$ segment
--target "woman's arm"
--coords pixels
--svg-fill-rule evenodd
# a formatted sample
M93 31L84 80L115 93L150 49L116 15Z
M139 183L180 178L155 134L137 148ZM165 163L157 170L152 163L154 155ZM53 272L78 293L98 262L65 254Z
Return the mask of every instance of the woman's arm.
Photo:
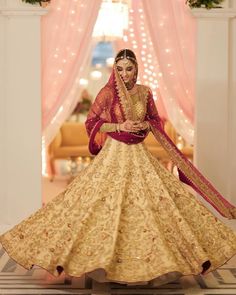
M119 130L119 124L117 123L103 123L101 127L100 128L100 132L115 132Z
M112 93L110 88L108 87L103 87L98 94L95 99L89 111L85 124L87 132L89 136L94 128L98 123L110 122L110 111L112 100Z

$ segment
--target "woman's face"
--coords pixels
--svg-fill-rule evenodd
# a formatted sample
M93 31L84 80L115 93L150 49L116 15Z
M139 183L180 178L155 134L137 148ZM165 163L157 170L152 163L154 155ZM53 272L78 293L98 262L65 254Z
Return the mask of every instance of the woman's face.
M130 83L134 78L136 70L135 66L133 62L127 59L120 59L116 64L118 72L119 73L121 77L125 84L126 83Z

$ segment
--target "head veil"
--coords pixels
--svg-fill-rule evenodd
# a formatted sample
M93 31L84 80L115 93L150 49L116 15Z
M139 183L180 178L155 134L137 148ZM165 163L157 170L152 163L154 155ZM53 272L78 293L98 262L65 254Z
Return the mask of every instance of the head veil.
M110 77L106 85L101 89L96 98L91 108L85 123L88 134L90 138L89 145L90 152L93 154L97 154L101 149L108 135L119 140L124 142L128 144L134 144L140 142L144 140L148 132L144 130L138 133L133 133L123 132L119 133L115 132L109 132L107 136L107 134L99 131L102 124L106 122L111 123L121 123L128 119L133 120L134 116L130 95L117 69L116 62L114 63ZM136 71L138 71L138 66L136 58L130 58L128 55L123 57L124 58L131 59L134 63L136 67ZM118 56L120 52L124 51L126 50L122 50L116 55Z
M131 98L127 89L117 70L116 64L115 62L108 82L101 90L97 96L91 108L85 124L90 138L89 145L90 152L93 154L97 154L101 149L107 137L110 136L117 140L122 141L128 144L135 144L143 141L147 135L149 131L143 131L139 133L119 132L121 133L115 132L103 133L98 131L104 122L117 123L121 123L128 119L132 120L134 115L132 112L131 102ZM186 157L175 145L165 132L160 118L154 102L151 90L148 88L147 110L145 120L149 122L151 132L153 133L156 139L166 151L173 162L177 166L179 174L179 179L183 182L189 185L209 203L223 216L229 219L236 219L236 210L235 206L227 201L216 189Z

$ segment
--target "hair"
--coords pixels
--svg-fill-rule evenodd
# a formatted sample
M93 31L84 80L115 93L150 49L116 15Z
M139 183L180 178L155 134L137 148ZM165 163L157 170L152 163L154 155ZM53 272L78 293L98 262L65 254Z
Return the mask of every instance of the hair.
M135 55L134 52L129 49L123 49L119 51L115 58L115 62L117 62L122 59L126 59L125 58L130 60L137 65L137 60Z

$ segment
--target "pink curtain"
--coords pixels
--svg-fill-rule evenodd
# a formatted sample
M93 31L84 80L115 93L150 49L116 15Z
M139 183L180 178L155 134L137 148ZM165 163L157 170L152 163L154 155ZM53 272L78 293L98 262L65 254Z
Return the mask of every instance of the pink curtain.
M124 48L128 48L132 49L135 53L138 60L138 83L145 84L151 87L158 110L160 115L162 119L166 120L168 117L163 101L159 91L158 84L158 65L154 50L148 29L143 10L142 0L136 0L131 2L131 6L129 12L129 26L128 30L125 30L123 39L120 39L115 42L116 52Z
M72 0L68 1L60 0L51 0L50 12L42 18L42 117L43 139L43 145L45 146L49 144L62 124L66 119L78 100L80 88L79 81L83 73L86 62L88 65L88 60L92 43L92 35L93 29L99 10L102 0Z
M156 58L158 63L159 75L158 82L161 95L169 118L178 131L189 143L193 143L194 133L193 127L194 119L194 115L195 95L194 91L195 71L195 46L196 26L194 18L191 15L190 10L186 5L184 0L170 0L166 1L160 0L142 0L145 16L145 20L148 26Z

